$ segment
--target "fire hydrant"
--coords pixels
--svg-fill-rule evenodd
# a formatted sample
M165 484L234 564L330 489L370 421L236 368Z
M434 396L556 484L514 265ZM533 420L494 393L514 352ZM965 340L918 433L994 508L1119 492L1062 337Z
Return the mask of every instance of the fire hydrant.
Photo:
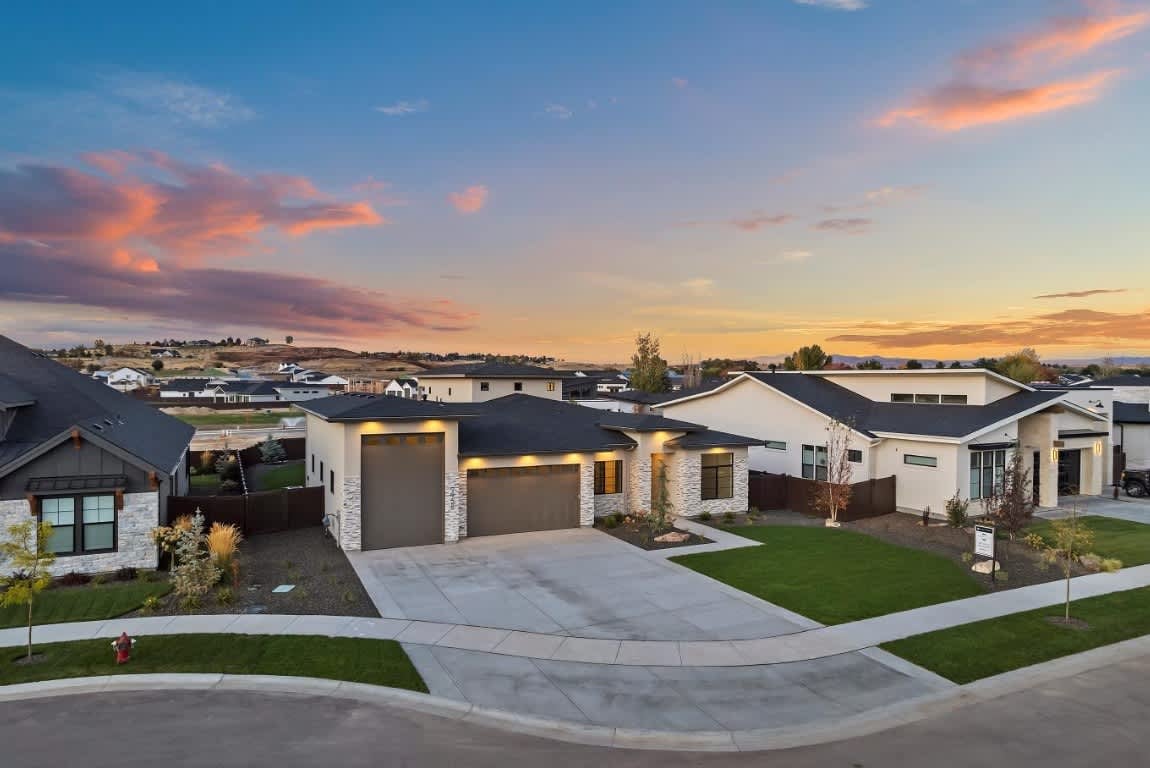
M114 650L117 664L125 664L130 660L131 652L135 640L129 637L124 631L119 638L112 642L112 646Z

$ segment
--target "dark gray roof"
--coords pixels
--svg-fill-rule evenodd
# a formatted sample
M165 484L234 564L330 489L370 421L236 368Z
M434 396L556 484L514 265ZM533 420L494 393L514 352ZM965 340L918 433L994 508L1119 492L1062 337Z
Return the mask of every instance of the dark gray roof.
M5 378L35 398L35 404L20 409L0 446L0 468L33 450L47 440L76 427L84 429L140 460L145 465L168 473L180 461L195 431L193 427L150 406L34 352L6 337L0 335L0 367Z
M348 393L296 403L297 407L330 421L361 421L417 419L453 419L475 414L475 403L443 403L372 394Z
M1150 405L1143 403L1133 403L1114 401L1113 421L1116 423L1129 424L1150 424Z
M876 402L821 377L799 373L749 373L752 377L828 416L851 424L858 431L869 436L882 432L943 437L963 437L1010 417L1059 398L1064 393L1060 390L1022 391L985 405L953 405Z
M451 376L456 377L515 378L556 378L563 377L563 373L549 369L535 366L490 362L467 364L438 367L429 369L417 375L421 378L430 378Z
M1093 386L1108 387L1145 387L1150 388L1150 376L1140 376L1136 374L1122 374L1073 385L1077 388L1088 388Z
M0 374L0 407L12 407L28 405L35 401L35 397L21 387L10 377Z
M166 380L160 387L161 391L179 391L186 392L203 390L212 379L205 377L190 377L188 378L178 378Z
M459 433L459 452L461 456L517 455L543 453L581 453L634 447L636 442L620 432L602 427L598 423L605 414L598 410L560 401L520 394L514 394L473 405L478 418L461 421Z
M600 411L599 424L604 427L614 429L623 429L640 432L667 431L698 431L706 429L703 425L684 421L676 420L657 414L638 414Z
M616 400L644 405L651 405L667 401L668 395L673 394L678 398L679 393L652 393L635 390L625 390L620 392L606 393L606 397Z
M671 446L688 449L699 449L713 447L761 446L765 441L739 435L708 429L696 430L669 442Z

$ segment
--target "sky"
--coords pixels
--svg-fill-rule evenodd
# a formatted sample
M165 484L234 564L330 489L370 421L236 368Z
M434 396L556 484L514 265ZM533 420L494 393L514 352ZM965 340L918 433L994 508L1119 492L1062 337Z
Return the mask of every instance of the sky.
M1150 183L1150 3L1055 0L797 0L583 3L273 3L252 0L229 4L24 4L5 13L0 71L0 332L32 345L251 335L360 349L544 354L585 362L624 360L639 332L655 332L668 359L774 355L816 342L832 353L966 359L1034 346L1047 358L1150 353Z

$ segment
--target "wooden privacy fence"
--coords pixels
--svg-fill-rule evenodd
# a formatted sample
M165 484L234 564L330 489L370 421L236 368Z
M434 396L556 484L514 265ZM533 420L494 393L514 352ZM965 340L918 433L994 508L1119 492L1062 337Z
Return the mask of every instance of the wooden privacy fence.
M807 515L823 517L828 516L817 508L814 502L820 483L799 477L761 472L751 472L749 479L749 505L761 510L788 509ZM894 476L853 483L850 504L839 516L840 521L849 521L879 516L896 511L895 495L896 483Z
M321 525L324 514L325 495L323 486L284 489L238 495L225 495L194 497L169 497L167 515L169 523L184 514L192 515L198 507L203 514L207 528L214 522L235 524L247 535L283 531Z

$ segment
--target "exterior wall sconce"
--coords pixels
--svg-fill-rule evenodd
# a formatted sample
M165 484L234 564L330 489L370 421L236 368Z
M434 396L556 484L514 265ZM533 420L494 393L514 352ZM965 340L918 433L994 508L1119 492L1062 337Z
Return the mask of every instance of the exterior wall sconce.
M1099 456L1103 455L1103 445L1101 440L1094 442L1093 447L1093 451L1094 455Z
M1050 453L1050 463L1054 464L1058 463L1059 455L1059 448L1051 448Z

